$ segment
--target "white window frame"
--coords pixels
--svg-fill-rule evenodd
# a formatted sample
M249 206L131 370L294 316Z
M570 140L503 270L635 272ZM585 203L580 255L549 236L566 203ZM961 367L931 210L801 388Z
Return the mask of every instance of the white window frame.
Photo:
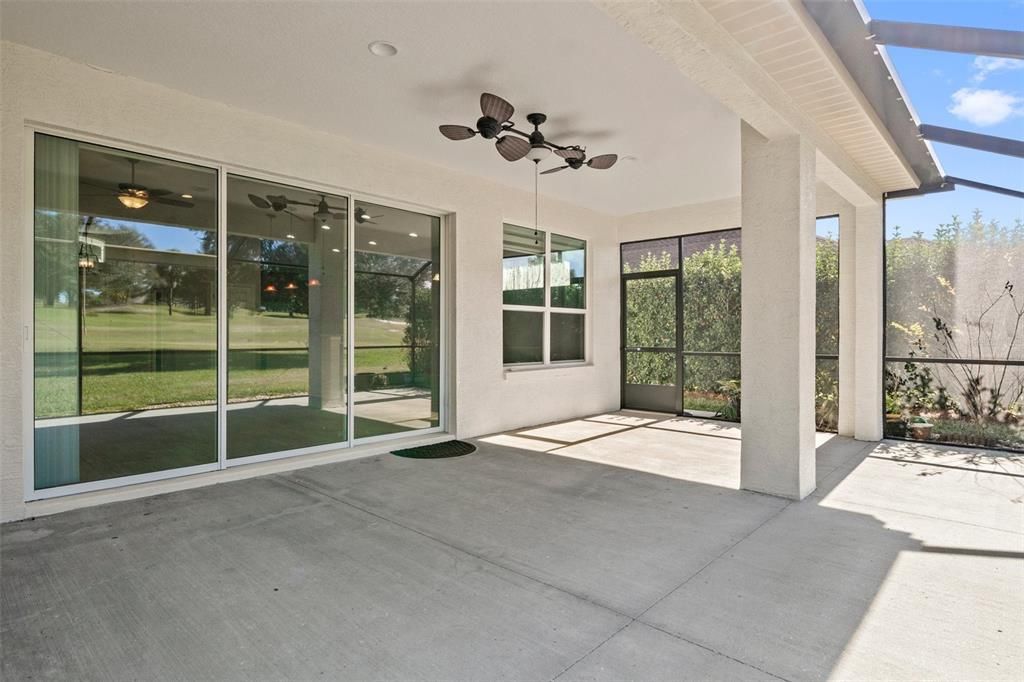
M588 365L590 361L590 319L589 315L591 270L589 243L587 239L562 232L557 232L558 236L582 241L584 245L584 308L568 308L552 306L551 302L552 230L544 228L544 304L536 306L530 305L502 304L502 312L508 311L542 313L542 362L502 363L506 371L515 371L556 367L579 366ZM555 361L551 361L551 313L564 314L576 314L584 316L583 359ZM528 230L534 229L506 221L502 225L502 243L504 249L504 231L506 226L515 227ZM504 344L504 324L501 340Z

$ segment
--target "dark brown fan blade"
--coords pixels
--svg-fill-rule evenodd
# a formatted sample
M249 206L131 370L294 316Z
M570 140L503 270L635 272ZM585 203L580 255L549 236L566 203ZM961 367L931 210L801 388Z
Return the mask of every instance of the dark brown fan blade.
M277 212L285 210L289 204L299 202L293 202L283 195L268 195L267 198L272 209ZM314 204L306 204L311 206Z
M586 164L595 169L607 169L613 166L619 157L615 154L606 154L592 158Z
M151 197L164 196L174 193L170 190L164 189L148 189L147 187L147 192Z
M250 193L248 197L251 203L259 209L264 210L271 208L271 203L261 196Z
M81 180L81 184L92 187L112 192L116 192L120 191L119 186L114 183L107 183L100 181Z
M186 208L190 208L194 207L194 203L185 200L162 197L151 197L150 200L157 203Z
M500 155L508 161L512 162L524 158L531 148L530 142L518 136L507 135L498 139L495 145Z
M585 156L585 151L578 149L556 149L554 154L566 159L573 158L582 160Z
M554 173L570 167L566 165L567 166L563 166L557 167L543 171L539 174L549 174Z
M439 128L440 132L447 138L451 140L462 140L472 138L476 133L474 130L465 126L455 125L441 125Z
M499 96L489 93L483 93L480 100L481 108L483 114L496 120L500 123L505 123L511 118L514 112L514 107L508 102Z

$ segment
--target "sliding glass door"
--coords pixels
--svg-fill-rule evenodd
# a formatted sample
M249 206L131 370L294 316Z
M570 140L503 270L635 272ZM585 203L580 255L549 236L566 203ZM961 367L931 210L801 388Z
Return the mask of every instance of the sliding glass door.
M304 187L251 178L217 169L38 133L34 134L33 289L33 440L30 487L44 497L221 468L256 460L349 446L366 439L441 428L442 420L442 219L434 216Z
M346 335L348 198L231 175L227 179L228 404L227 417L227 457L235 458L300 449L347 441L347 344Z
M45 135L35 136L34 287L34 486L37 490L207 464L217 462L217 176L214 170Z
M354 388L355 438L364 438L436 427L440 424L441 220L437 217L356 200L354 216Z

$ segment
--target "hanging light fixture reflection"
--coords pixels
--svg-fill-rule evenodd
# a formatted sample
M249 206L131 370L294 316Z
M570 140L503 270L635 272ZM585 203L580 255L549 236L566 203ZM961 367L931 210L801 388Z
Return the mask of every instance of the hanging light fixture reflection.
M148 205L150 196L149 192L146 187L136 184L135 176L136 166L139 159L129 159L131 166L131 183L120 185L122 191L117 194L117 198L121 204L130 209L140 209Z
M313 287L321 285L319 279L313 278L311 278L308 283L308 286Z
M148 194L146 190L135 188L129 188L116 195L121 204L130 209L140 209L148 205L149 201Z
M298 286L293 282L288 282L285 287L286 290L293 290L298 289Z
M85 243L81 243L78 258L78 267L81 269L93 269L96 264L95 258L92 255L88 247Z
M269 283L264 287L263 291L269 293L274 293L278 292L276 287L273 283Z
M96 259L93 255L89 243L89 228L93 221L93 217L89 216L85 223L82 236L79 241L78 265L79 269L90 270L96 266Z

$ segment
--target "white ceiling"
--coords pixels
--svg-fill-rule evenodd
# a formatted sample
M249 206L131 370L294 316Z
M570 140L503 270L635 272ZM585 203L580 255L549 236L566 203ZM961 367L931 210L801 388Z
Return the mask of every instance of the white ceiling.
M442 123L474 125L479 115L479 93L490 90L515 104L518 128L528 128L524 115L535 110L549 115L543 130L552 141L587 145L589 154L619 153L621 161L609 171L569 170L541 179L541 193L609 213L624 214L734 196L739 194L739 119L589 3L458 2L95 2L4 0L0 5L3 38L242 108L286 119L363 142L391 148L443 165L532 191L533 175L529 160L507 163L486 140L448 141L436 129ZM366 44L377 39L392 41L400 50L395 58L371 56Z

